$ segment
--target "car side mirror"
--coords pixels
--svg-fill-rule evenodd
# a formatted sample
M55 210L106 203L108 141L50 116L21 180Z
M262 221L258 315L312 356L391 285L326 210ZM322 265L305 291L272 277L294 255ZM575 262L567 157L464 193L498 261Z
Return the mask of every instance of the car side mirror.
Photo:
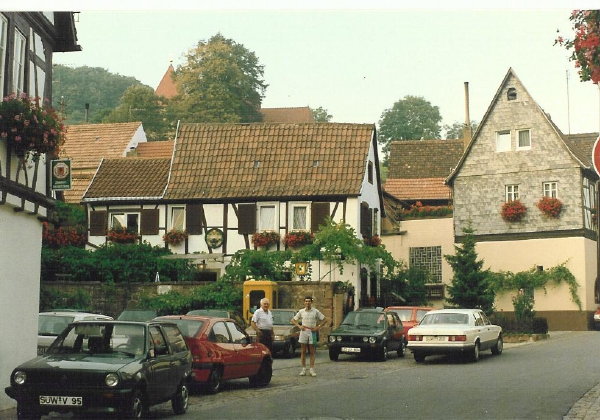
M249 341L249 337L245 337L240 340L240 344L245 345L249 344L250 340Z

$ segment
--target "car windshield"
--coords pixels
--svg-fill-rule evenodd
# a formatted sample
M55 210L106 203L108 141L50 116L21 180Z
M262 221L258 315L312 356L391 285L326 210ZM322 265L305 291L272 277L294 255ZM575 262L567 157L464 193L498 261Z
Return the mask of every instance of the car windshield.
M421 321L420 325L445 324L469 324L469 318L467 314L461 313L428 313Z
M295 311L272 311L273 319L273 324L276 325L290 325L291 318L295 315Z
M45 315L39 315L38 322L38 335L43 336L57 336L74 320L74 316L60 315L52 315L49 314Z
M158 320L163 320L175 323L178 327L184 337L195 337L205 323L203 321L186 319L161 318L155 318Z
M342 325L346 325L359 327L383 327L385 323L385 315L381 313L375 312L360 312L357 311L348 313L346 317L342 323Z
M157 315L156 311L152 310L124 310L117 319L121 321L147 321L152 319L156 317Z
M48 350L47 354L82 354L100 356L119 354L132 357L139 356L146 354L146 347L145 329L143 325L127 324L83 323L78 322L70 325L53 343Z
M187 313L187 315L203 316L218 317L229 318L229 312L226 310L210 309L200 309L196 310L193 310Z
M412 310L410 309L394 309L393 312L397 313L401 321L410 321L411 319L412 314Z

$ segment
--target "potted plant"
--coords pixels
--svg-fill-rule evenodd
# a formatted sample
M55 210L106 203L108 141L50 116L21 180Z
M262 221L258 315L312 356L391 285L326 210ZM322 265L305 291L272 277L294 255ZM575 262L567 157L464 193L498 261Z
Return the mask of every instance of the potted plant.
M131 244L135 242L139 239L139 235L135 232L126 229L122 227L117 227L110 229L107 233L107 240L114 243L127 244Z
M43 153L57 155L60 147L64 141L64 126L60 117L53 108L46 104L40 105L40 98L32 98L23 93L18 96L12 94L4 98L0 103L0 139L7 140L7 146L18 156L22 158L31 153L36 160Z
M519 200L514 200L506 202L502 205L501 211L501 215L504 220L508 222L520 222L525 215L527 210L526 206L522 204Z
M174 246L178 245L186 239L188 238L188 235L186 231L184 231L176 229L171 229L170 231L166 232L163 236L163 241L168 244Z
M310 232L306 231L302 231L291 231L286 234L283 239L283 243L286 247L291 248L296 248L305 245L311 244L314 239L314 234Z
M280 237L279 233L272 231L263 231L261 232L257 232L252 235L252 240L253 244L257 247L268 247L272 245L276 244L280 241Z
M381 245L381 239L379 235L375 235L368 237L364 237L363 240L365 244L365 245L375 247Z
M559 218L562 208L562 202L557 198L543 196L537 203L538 208L546 217L551 218Z

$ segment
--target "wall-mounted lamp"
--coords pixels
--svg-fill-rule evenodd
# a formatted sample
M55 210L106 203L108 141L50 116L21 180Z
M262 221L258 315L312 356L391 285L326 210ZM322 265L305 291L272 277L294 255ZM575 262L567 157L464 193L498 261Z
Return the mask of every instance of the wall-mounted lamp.
M196 266L197 266L198 270L202 271L206 269L206 262L205 260L201 260Z

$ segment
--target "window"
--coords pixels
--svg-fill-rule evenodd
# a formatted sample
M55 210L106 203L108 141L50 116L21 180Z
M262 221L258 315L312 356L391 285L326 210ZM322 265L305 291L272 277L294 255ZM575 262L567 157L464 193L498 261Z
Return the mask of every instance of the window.
M584 224L585 228L592 230L596 230L596 224L593 217L597 214L595 210L597 198L596 194L597 194L594 181L591 181L586 177L582 178L583 197L584 219Z
M511 149L511 135L510 131L500 131L496 133L496 152L501 152L510 151Z
M211 335L212 341L219 343L230 343L230 338L229 333L226 327L224 322L217 322L213 327Z
M410 247L409 252L409 261L410 267L421 269L429 274L430 282L437 283L442 283L442 255L441 246L434 246L432 247Z
M4 89L5 73L6 51L7 45L7 33L8 22L4 15L0 14L0 97L4 97L5 95Z
M111 225L110 225L112 229L122 228L134 232L139 233L139 213L112 213L111 216Z
M276 208L275 204L264 204L258 206L258 231L273 231L278 230L276 223L277 219L276 214Z
M371 184L373 184L373 163L369 161L368 164L368 182Z
M506 202L518 200L519 198L519 186L517 185L506 185L505 188L505 200Z
M183 231L185 226L185 209L182 207L172 207L171 210L171 229Z
M543 185L543 196L546 197L557 198L557 182L544 182Z
M531 130L528 129L524 130L519 130L518 133L518 144L517 149L531 149L531 144L530 131Z
M25 64L26 50L26 37L20 32L17 29L15 32L14 51L13 72L13 76L11 93L22 93L24 90Z
M507 100L509 101L516 100L517 98L517 92L515 88L513 87L507 89Z
M231 335L233 343L241 344L242 340L246 338L246 334L242 331L240 329L234 322L228 321L227 326Z
M295 203L290 205L291 226L291 230L309 230L308 223L310 219L309 212L309 208L310 208L308 203L304 204L305 203L299 204Z
M156 356L165 355L169 354L169 350L165 339L160 330L157 326L151 326L149 330L150 332L150 336L152 341Z

